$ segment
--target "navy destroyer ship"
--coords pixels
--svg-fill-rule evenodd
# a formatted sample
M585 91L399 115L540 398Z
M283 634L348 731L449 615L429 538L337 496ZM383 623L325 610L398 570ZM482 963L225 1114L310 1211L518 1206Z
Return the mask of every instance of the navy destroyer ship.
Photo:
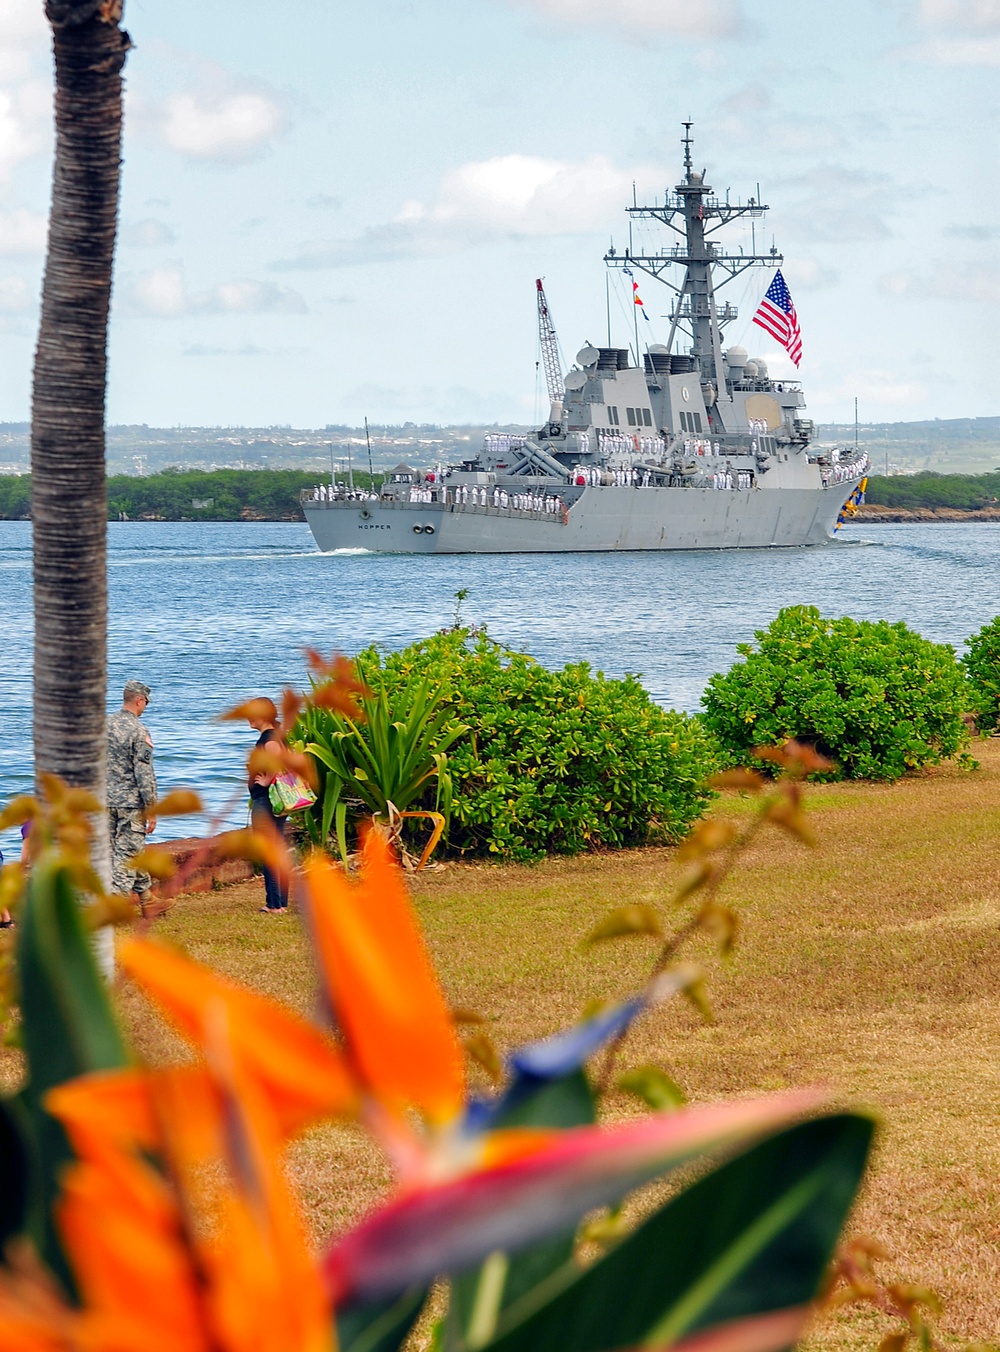
M548 422L529 435L488 435L477 456L442 470L421 471L399 464L377 491L361 493L336 483L303 493L302 507L319 549L409 553L499 553L705 549L825 544L862 496L869 461L857 448L815 447L800 381L771 377L766 362L722 341L726 329L738 317L735 305L717 302L717 291L749 269L774 270L770 325L764 304L754 318L798 358L797 320L792 337L779 329L791 307L777 250L726 253L711 237L734 221L761 219L768 208L752 196L746 204L719 197L693 163L691 123L684 123L684 177L659 203L629 206L629 248L606 254L605 265L631 277L631 304L636 315L635 348L585 344L565 375L542 281L536 283L540 346L550 403ZM639 357L638 312L643 312L637 274L673 291L668 342L648 345ZM633 247L633 227L642 222L672 232L675 241L651 251Z

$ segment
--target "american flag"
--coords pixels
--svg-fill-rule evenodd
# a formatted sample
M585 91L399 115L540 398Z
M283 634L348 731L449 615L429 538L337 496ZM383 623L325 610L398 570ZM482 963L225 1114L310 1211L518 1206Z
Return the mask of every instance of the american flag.
M794 304L782 273L778 269L752 321L764 329L785 348L796 366L800 364L802 349L801 335Z

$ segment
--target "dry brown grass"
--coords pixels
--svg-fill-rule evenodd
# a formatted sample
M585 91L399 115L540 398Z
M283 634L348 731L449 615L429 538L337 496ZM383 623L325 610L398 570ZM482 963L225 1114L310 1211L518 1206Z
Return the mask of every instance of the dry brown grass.
M646 1019L628 1044L627 1062L657 1061L700 1100L820 1081L851 1102L876 1108L884 1123L874 1165L852 1228L878 1238L896 1257L888 1272L936 1288L946 1304L941 1330L954 1337L995 1337L1000 1324L1000 1129L1000 740L978 744L981 771L970 774L946 768L893 786L839 785L814 788L808 793L821 848L812 852L775 833L764 837L739 867L724 897L741 912L742 930L735 958L724 967L705 950L717 1023L706 1028L686 1006L674 1005ZM577 941L613 904L665 898L678 867L672 851L652 849L521 867L453 865L416 881L418 908L451 1000L488 1015L497 1044L507 1046L551 1031L574 1019L590 996L613 998L633 989L649 965L648 940L625 941L582 956ZM314 987L295 919L260 916L261 887L249 884L182 900L157 929L202 959L305 1010ZM386 1187L384 1164L355 1129L323 1126L295 1146L291 1165L317 1237L344 1226ZM875 1348L887 1323L864 1312L848 1312L812 1338L812 1349ZM161 1057L172 1044L134 992L119 997L136 1044L145 1054ZM720 809L731 814L748 810L737 800ZM631 1111L623 1100L609 1104L612 1114Z

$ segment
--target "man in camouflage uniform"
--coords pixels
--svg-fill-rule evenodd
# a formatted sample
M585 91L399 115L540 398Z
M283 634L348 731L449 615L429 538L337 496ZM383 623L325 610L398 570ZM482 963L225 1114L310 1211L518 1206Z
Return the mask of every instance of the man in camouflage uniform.
M153 831L157 822L147 814L157 800L157 784L152 762L153 746L149 732L138 716L148 707L151 688L141 682L129 679L124 688L122 709L109 717L107 725L107 794L112 860L112 887L115 892L128 896L134 889L144 912L152 882L149 874L130 867L129 862L144 846L146 835Z

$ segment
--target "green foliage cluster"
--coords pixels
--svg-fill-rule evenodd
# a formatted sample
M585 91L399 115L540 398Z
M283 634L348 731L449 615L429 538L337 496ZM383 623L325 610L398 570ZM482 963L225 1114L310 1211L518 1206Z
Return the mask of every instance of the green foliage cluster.
M744 660L710 679L703 698L705 723L735 763L749 763L754 746L770 746L791 738L811 744L838 765L829 777L896 781L905 772L952 757L968 744L968 732L961 717L969 702L966 681L951 647L926 640L900 623L856 621L850 618L826 619L816 607L797 606L782 610L766 630L756 632L756 646L744 643L738 649Z
M333 828L342 857L348 855L347 830L349 815L375 816L388 823L391 809L402 814L418 806L433 785L432 808L449 818L452 802L452 780L446 763L449 746L468 729L456 721L439 687L418 678L389 690L384 686L358 698L361 720L310 702L297 720L292 742L313 757L319 778L317 802L304 816L305 832L313 844L325 845Z
M31 475L0 475L0 519L17 520L27 518L30 513Z
M966 653L962 660L972 694L973 709L977 716L980 731L994 732L1000 729L1000 614L969 638Z
M979 510L1000 505L1000 472L971 475L944 474L928 471L913 475L869 477L865 500L872 504L909 510L920 508L950 508L958 510Z
M568 853L639 845L651 839L677 841L701 813L712 794L704 782L717 766L716 753L699 720L657 707L635 676L611 681L582 662L551 672L526 655L505 649L485 636L459 627L386 655L371 647L357 659L359 677L391 700L406 691L408 700L431 684L440 688L441 706L461 729L447 752L452 798L448 845L452 852L532 861L549 852ZM434 807L437 786L428 784L420 805Z
M325 477L315 471L287 470L243 470L227 469L212 471L170 469L144 477L121 475L109 477L107 487L109 519L118 520L123 512L130 520L155 517L172 520L236 521L247 515L267 519L301 519L298 501L300 490L312 488ZM0 519L23 519L30 513L31 475L0 477ZM367 473L357 472L354 477L357 489L367 488L371 482ZM208 506L194 507L195 502L210 502Z

